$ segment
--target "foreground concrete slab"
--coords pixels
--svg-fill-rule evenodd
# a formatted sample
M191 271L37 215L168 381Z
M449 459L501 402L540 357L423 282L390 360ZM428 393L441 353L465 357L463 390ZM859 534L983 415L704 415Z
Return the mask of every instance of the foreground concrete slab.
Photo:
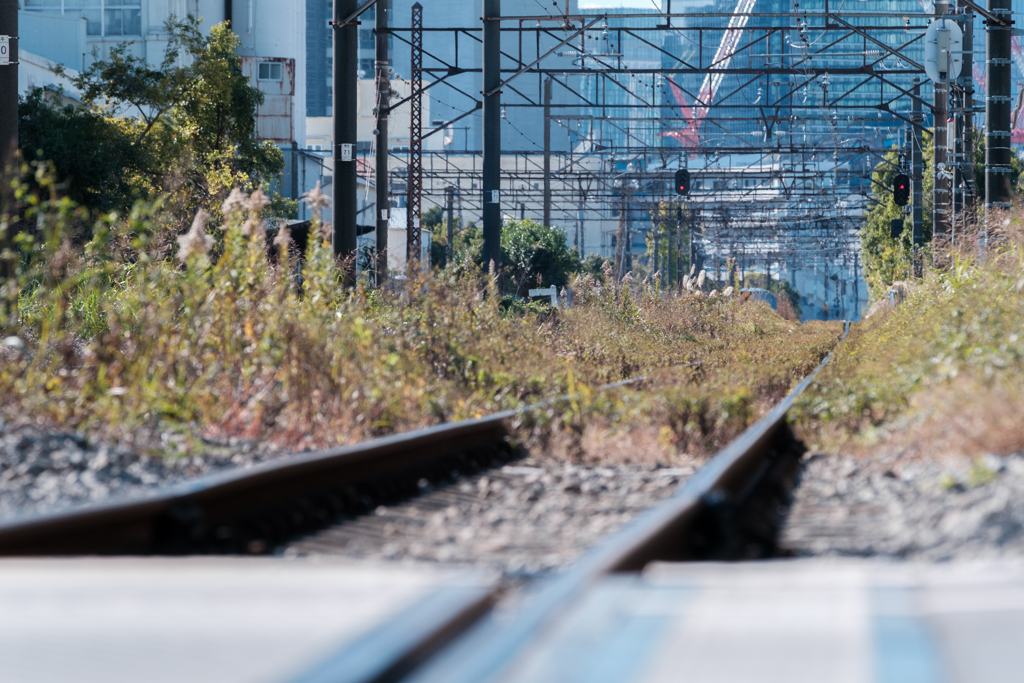
M341 680L357 680L432 623L487 596L495 577L439 567L247 558L100 559L0 560L0 679L8 683L70 681L97 683L184 682L250 683L290 680L315 680L326 671L345 671Z
M736 564L654 564L642 573L612 576L592 588L518 663L509 681L520 683L627 683L725 683L755 681L759 683L973 683L1024 680L1024 563L919 564L864 561L795 560Z

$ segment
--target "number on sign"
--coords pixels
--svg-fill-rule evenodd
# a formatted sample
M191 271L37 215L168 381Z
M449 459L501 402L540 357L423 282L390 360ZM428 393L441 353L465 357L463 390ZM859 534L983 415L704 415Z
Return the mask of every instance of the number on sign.
M4 35L0 35L0 65L9 65L9 53L10 55L9 46L10 36Z

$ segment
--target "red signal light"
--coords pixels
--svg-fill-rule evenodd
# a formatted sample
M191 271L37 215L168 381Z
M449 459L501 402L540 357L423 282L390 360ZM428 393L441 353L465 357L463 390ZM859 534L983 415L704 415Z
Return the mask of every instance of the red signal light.
M909 200L909 179L904 173L899 173L893 180L893 197L894 203L898 206L905 206Z
M690 174L688 170L684 169L678 169L675 174L675 186L677 194L683 195L687 195L690 188Z

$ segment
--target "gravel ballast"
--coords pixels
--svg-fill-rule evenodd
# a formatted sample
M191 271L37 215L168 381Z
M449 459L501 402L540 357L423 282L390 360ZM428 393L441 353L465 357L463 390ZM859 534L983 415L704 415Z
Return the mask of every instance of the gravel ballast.
M798 480L790 513L782 530L781 546L798 556L875 556L930 561L985 559L1024 555L1024 453L1006 457L986 456L973 460L908 460L895 455L877 454L867 457L815 454L806 459Z
M596 542L672 493L694 470L697 464L672 468L649 465L576 465L557 460L527 458L471 475L438 485L421 480L419 495L398 504L381 506L280 547L274 552L288 556L337 556L382 560L404 560L473 565L499 570L510 576L527 576L563 567ZM249 442L201 443L202 455L166 457L142 455L129 447L90 442L80 434L0 423L0 520L106 500L139 497L156 488L232 468L245 467L288 454ZM138 438L180 453L188 449L173 434Z
M156 487L235 467L246 467L282 455L284 451L266 445L232 439L221 443L206 441L202 444L203 454L165 457L142 455L130 448L103 443L90 443L86 437L77 433L48 430L29 425L16 426L0 421L0 519L113 498L122 498L141 495ZM154 450L182 451L179 435L155 433L150 438ZM151 435L140 435L141 441Z
M293 542L280 551L286 556L330 556L471 564L499 570L508 575L530 575L560 568L577 557L587 548L670 494L694 471L693 467L664 468L648 465L583 466L528 458L433 490L425 487L422 495L399 505L378 507L374 513L349 520Z

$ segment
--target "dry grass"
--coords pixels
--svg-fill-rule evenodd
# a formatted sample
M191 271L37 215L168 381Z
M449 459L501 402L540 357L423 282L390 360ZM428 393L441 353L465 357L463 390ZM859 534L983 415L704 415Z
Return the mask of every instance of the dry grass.
M997 227L982 250L976 240L964 239L959 248L942 253L921 282L907 289L905 301L894 311L883 311L854 327L849 339L800 403L800 427L806 438L825 450L869 453L879 448L931 457L1016 453L1024 450L1024 332L1024 231L1019 214L991 220Z
M159 205L138 208L128 219L105 218L94 223L91 242L75 247L68 237L86 218L64 199L23 195L17 210L36 226L35 243L23 241L20 271L0 296L7 334L18 336L24 348L7 347L0 366L0 413L8 420L58 426L159 450L161 433L182 432L188 449L202 449L201 437L258 439L297 449L347 443L426 425L476 416L568 393L575 398L569 405L529 414L518 428L534 445L571 458L671 461L715 450L776 400L825 355L838 337L838 324L794 325L761 306L703 297L667 298L652 285L597 290L589 280L577 281L577 307L560 313L505 310L495 280L478 272L422 273L395 293L359 287L344 292L328 243L312 238L299 275L294 254L279 244L276 266L267 259L258 200L225 212L227 222L207 235L200 224L180 240L176 260L167 257L166 240L157 240ZM642 374L649 378L644 390L595 391L595 385Z

